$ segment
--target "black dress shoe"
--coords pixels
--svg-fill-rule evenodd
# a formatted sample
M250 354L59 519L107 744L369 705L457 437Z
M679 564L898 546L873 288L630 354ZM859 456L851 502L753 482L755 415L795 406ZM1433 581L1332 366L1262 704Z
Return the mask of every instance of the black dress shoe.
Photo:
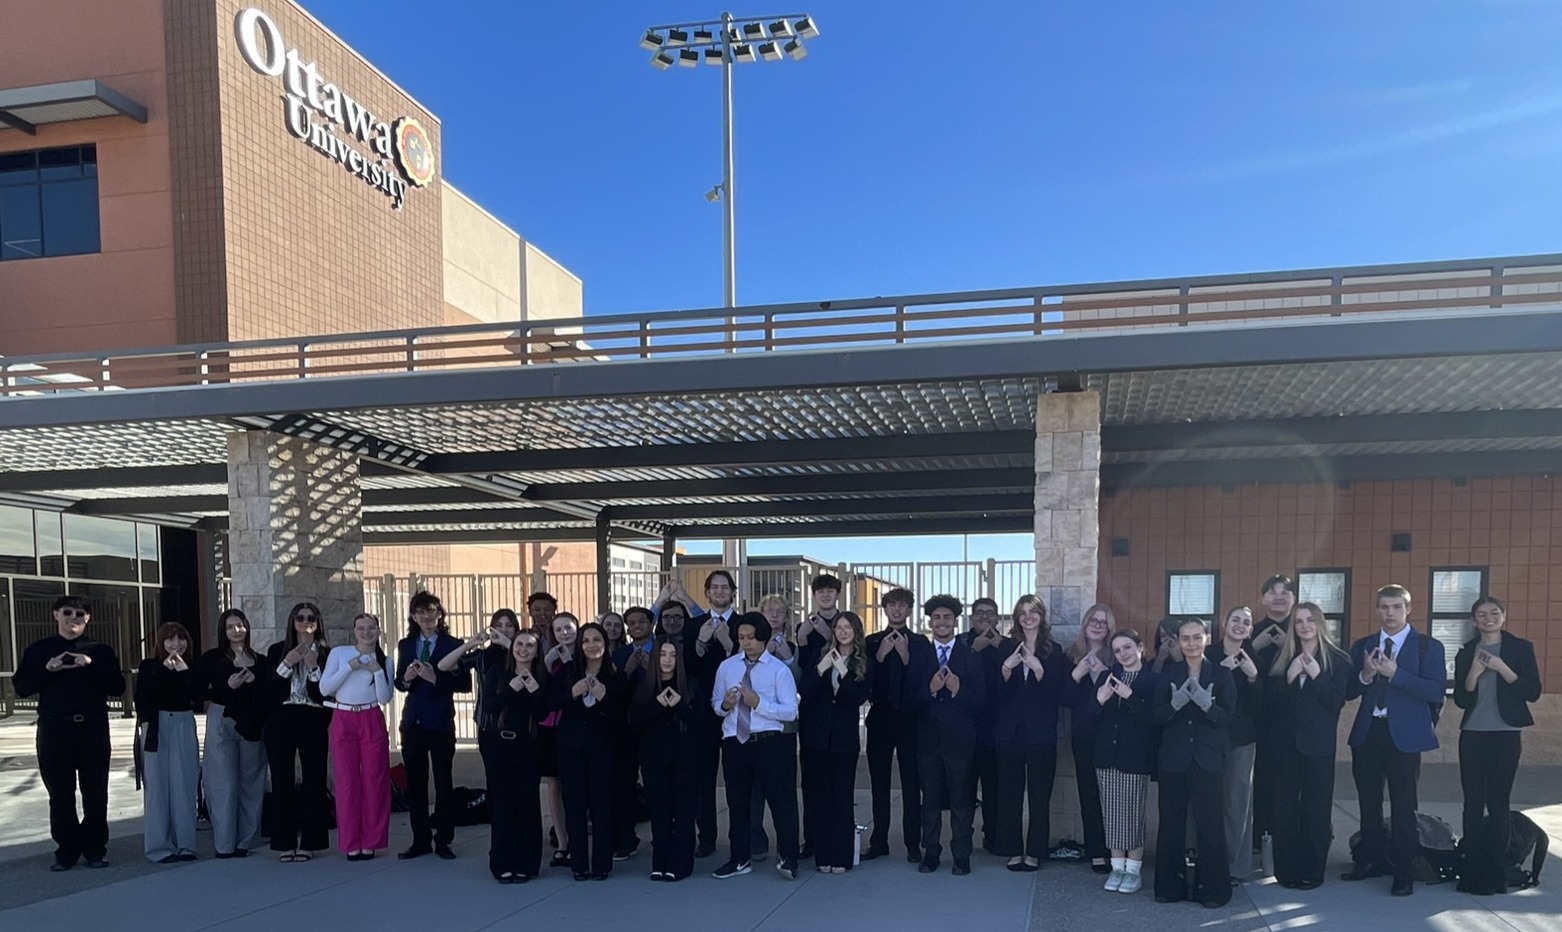
M889 850L887 845L870 845L868 849L862 852L860 856L860 861L867 861L889 855Z
M951 873L956 876L964 876L969 875L971 871L969 859L956 859Z
M1411 896L1414 892L1414 883L1413 879L1407 878L1405 879L1395 879L1391 887L1391 895L1396 896Z
M591 879L591 874L587 872L573 872L573 879L578 882L582 882Z
M86 867L93 869L102 869L110 866L109 861L104 857L88 857L86 860Z
M1110 863L1104 863L1098 864L1092 863L1091 868L1094 873L1105 875L1110 874L1112 870Z
M60 861L53 861L48 869L52 872L62 872L70 870L73 865Z
M907 859L907 863L918 863L923 861L923 854L920 848L908 848Z
M1387 872L1383 866L1375 864L1358 864L1340 875L1340 879L1346 881L1360 881L1384 876Z
M702 859L713 855L715 851L715 845L712 843L703 843L697 846L694 855L696 859Z
M812 860L813 856L810 845L804 843L799 849L797 857L800 860Z
M937 861L921 861L918 865L918 871L921 873L933 873L938 869L939 865Z
M1306 891L1316 889L1322 885L1322 880L1304 880L1291 882L1290 887L1293 889Z
M566 850L558 850L552 856L549 862L549 866L554 867L568 867L571 863L571 858L570 853Z
M161 864L170 864L177 863L181 858L176 854L169 854L159 859L156 863Z
M457 856L448 844L436 844L434 847L434 852L440 859L447 860L454 860Z
M398 859L403 860L408 860L417 858L432 853L432 849L426 846L414 845L397 854Z

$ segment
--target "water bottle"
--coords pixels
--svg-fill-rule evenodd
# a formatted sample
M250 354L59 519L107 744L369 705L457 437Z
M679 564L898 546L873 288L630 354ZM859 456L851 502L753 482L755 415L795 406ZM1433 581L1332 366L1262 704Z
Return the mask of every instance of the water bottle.
M1274 856L1272 835L1266 831L1261 837L1261 872L1263 876L1274 876Z
M1184 867L1184 883L1186 891L1185 896L1190 899L1197 896L1198 884L1198 875L1197 854L1196 850L1189 848L1186 853Z

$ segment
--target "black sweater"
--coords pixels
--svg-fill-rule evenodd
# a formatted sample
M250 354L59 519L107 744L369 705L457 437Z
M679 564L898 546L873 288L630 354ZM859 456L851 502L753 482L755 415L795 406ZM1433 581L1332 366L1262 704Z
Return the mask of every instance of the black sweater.
M126 681L118 659L111 647L84 635L69 641L57 634L32 644L25 650L12 682L17 694L22 697L38 696L39 718L69 718L80 714L85 720L107 722L107 699L125 694ZM46 667L50 660L67 651L86 655L93 661L86 666L65 668L51 673Z

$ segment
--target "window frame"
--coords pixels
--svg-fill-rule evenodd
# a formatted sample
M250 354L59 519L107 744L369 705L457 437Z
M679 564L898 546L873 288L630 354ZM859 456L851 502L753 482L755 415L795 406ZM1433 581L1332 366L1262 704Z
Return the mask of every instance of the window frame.
M1490 593L1490 566L1464 565L1430 566L1428 572L1427 605L1425 615L1425 633L1430 637L1436 637L1435 621L1457 621L1463 624L1465 632L1454 645L1443 640L1448 685L1452 688L1454 659L1458 651L1473 634L1474 628L1468 607L1456 612L1434 612L1434 601L1437 590L1436 580L1438 573L1479 573L1480 580L1476 599L1482 598Z
M0 215L0 263L84 255L102 254L102 223L101 192L96 143L86 143L79 145L0 153L4 157L31 156L33 163L33 180L19 184L0 185L0 189L9 192L32 191L37 225L37 254L5 255L6 232ZM45 210L50 200L45 194L52 189L57 192L68 186L80 186L84 191L90 184L92 229L90 239L92 248L67 251L51 251L49 244L52 215L57 234L61 231L60 220L72 211L61 210L57 203L55 211ZM75 152L75 175L68 177L45 177L44 156L66 152ZM68 224L66 228L74 228L75 224ZM83 236L74 238L85 240L83 227Z
M1348 651L1352 642L1350 621L1351 615L1350 611L1353 581L1351 568L1347 567L1311 567L1297 569L1295 577L1298 604L1304 600L1301 594L1303 577L1310 575L1338 575L1343 577L1343 611L1332 614L1325 610L1326 619L1338 622L1338 631L1337 645L1343 650Z

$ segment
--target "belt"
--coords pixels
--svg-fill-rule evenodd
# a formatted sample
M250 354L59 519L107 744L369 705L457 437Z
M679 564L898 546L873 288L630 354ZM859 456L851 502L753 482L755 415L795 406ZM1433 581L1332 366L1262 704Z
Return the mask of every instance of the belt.
M345 704L332 701L327 701L324 705L328 708L346 712L358 712L378 709L379 705L375 703L363 704Z
M83 714L74 714L66 715L55 713L40 713L38 718L52 722L71 723L81 724L88 722L88 716Z
M764 730L766 731L751 732L748 743L753 743L770 738L782 736L784 732L776 730ZM735 736L732 736L727 739L741 744Z

